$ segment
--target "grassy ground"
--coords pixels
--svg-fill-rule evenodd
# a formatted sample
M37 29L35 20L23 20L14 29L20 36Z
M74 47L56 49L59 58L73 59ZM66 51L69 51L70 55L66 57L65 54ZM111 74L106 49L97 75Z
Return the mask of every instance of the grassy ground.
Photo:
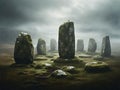
M17 65L13 64L14 62L14 61L11 56L7 55L0 56L0 90L20 90L24 89L29 90L62 90L68 90L66 89L73 90L114 90L120 90L120 57L116 57L106 58L102 61L104 61L110 65L111 71L98 73L89 73L84 70L84 64L88 62L94 61L96 61L91 58L79 58L79 54L75 56L77 57L77 59L81 62L77 63L56 63L52 62L59 56L55 53L54 55L40 56L36 56L39 58L35 59L34 64L28 65ZM74 74L71 74L69 77L65 78L58 79L51 77L50 76L53 71L57 69L61 69L65 66L69 66L67 65L71 65L76 67L79 72ZM48 68L44 67L45 62L46 63L50 63L54 66Z

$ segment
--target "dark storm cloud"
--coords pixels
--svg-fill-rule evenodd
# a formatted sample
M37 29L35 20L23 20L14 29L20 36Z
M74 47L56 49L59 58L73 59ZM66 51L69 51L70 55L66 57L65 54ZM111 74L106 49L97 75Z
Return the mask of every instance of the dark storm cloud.
M1 28L3 26L15 25L21 22L23 18L24 21L26 18L20 10L18 10L16 6L18 6L12 1L14 0L0 0L0 24Z
M90 36L86 34L89 33L97 33L97 35L101 34L105 35L109 35L114 38L116 39L120 38L120 34L119 36L120 30L119 31L120 25L120 9L119 4L120 6L120 1L118 0L68 0L70 1L66 0L0 0L0 43L4 43L13 42L17 36L19 32L23 31L27 32L31 34L33 39L37 41L38 38L41 37L48 39L55 37L58 35L58 31L57 31L60 24L64 22L62 21L66 21L66 18L71 20L75 22L75 28L76 32L84 34L84 36ZM7 36L6 38L4 37Z
M47 23L47 20L46 19L50 18L46 15L45 11L49 9L49 11L50 9L52 14L52 9L56 9L56 8L58 9L62 4L62 6L67 5L67 6L70 5L63 0L60 1L56 0L48 0L50 1L46 0L0 0L0 24L5 26L6 24L6 26L13 25L17 25L26 23L31 22L35 22L39 21L39 23Z
M30 34L31 36L31 38L35 39L33 38L38 39L37 35L38 36L41 36L42 34L37 31L34 32L34 29L33 31L25 30L21 30L13 28L12 29L8 28L0 28L0 44L14 44L16 40L16 38L17 38L19 33L21 32L25 32ZM34 44L37 40L33 40Z
M15 39L20 31L16 30L12 30L7 28L0 28L0 43L4 44L7 43L13 44L14 41L15 43Z
M77 26L78 32L92 32L108 34L112 35L114 38L118 38L119 37L120 39L120 36L117 34L120 33L120 9L119 4L120 6L120 1L118 0L107 0L105 1L104 1L100 3L98 3L94 5L96 7L92 8L89 8L89 7L88 3L85 8L83 7L84 12L85 10L84 14L81 14L81 9L77 8L73 9L73 12L71 14L73 15L71 15L75 20L78 25ZM77 14L74 13L78 12L77 13Z
M50 23L49 20L51 18L48 14L47 16L47 11L50 11L52 13L53 10L57 8L58 9L62 6L69 6L69 4L65 2L67 1L61 0L62 1L54 0L23 0L0 0L0 43L12 43L16 40L15 39L20 32L23 31L27 32L31 34L33 38L37 38L43 36L44 32L43 33L39 33L36 29L34 29L35 26L33 25L38 24L39 26L42 25L47 25L47 23ZM21 28L21 26L23 26L26 28ZM44 29L39 29L42 30ZM32 27L34 28L31 28Z

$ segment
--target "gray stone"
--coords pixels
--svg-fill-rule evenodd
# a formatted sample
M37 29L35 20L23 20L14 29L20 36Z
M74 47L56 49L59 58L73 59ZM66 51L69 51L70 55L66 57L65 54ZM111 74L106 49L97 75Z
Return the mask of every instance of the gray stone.
M38 42L37 47L37 51L38 55L46 55L46 43L43 39L39 39Z
M97 48L97 44L95 40L92 38L89 39L88 52L94 53L95 52Z
M72 22L67 22L65 23L59 27L59 35L58 46L59 54L60 58L65 58L63 59L68 58L70 58L68 59L73 58L74 58L75 54L75 40L74 27L74 23Z
M51 69L56 67L52 64L48 63L44 63L44 68L47 69Z
M54 71L53 71L51 75L52 77L59 78L63 78L67 76L67 73L64 71L59 69Z
M50 51L56 51L57 45L57 43L55 39L51 39L50 42Z
M74 74L78 73L79 71L76 67L72 66L65 66L64 65L63 70L69 73Z
M33 62L34 52L34 48L32 42L31 36L29 34L21 32L17 38L15 43L14 54L14 58L16 63L19 64L28 64Z
M93 56L93 59L96 60L103 60L104 58L103 57L99 55L97 55Z
M43 64L47 67L51 67L53 65L49 63L47 63Z
M95 62L90 62L86 63L85 68L86 71L89 72L100 72L109 71L110 69L109 65L107 63L99 61L93 61Z
M101 56L106 57L110 57L111 55L111 48L109 36L105 36L102 41L102 47L101 52Z
M80 39L78 39L77 42L77 51L83 52L84 50L84 41Z
M93 56L86 54L80 54L79 57L82 58L91 58Z

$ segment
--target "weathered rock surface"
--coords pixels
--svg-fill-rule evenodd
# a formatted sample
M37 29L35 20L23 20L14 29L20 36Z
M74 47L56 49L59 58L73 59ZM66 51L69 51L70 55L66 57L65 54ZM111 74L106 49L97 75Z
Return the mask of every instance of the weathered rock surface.
M17 38L15 43L14 54L14 58L16 63L19 64L28 64L33 62L34 52L34 48L32 42L31 36L29 34L21 32Z
M111 48L109 36L105 36L102 41L102 47L101 52L101 56L106 57L110 57L111 55Z
M67 22L65 23L59 27L59 35L58 46L59 54L60 58L65 58L63 59L68 58L74 58L75 54L75 40L74 27L74 23L72 22Z
M64 65L63 70L72 74L75 74L79 72L79 70L74 66L65 66Z
M51 75L52 77L59 78L65 78L67 75L68 74L64 71L59 69L54 71L53 71Z
M80 39L78 39L77 42L77 51L83 52L84 50L84 41Z
M95 40L92 38L89 39L88 52L94 53L95 52L97 48L97 44Z
M97 60L103 60L105 58L99 55L96 55L92 57L94 58L92 59Z
M99 61L94 61L96 62L90 62L85 65L85 70L88 72L100 72L109 71L110 69L109 65L107 63Z
M45 63L44 65L46 69L49 69L54 68L54 65L49 63Z
M79 57L82 58L91 58L93 56L86 54L80 54Z
M55 39L51 39L50 42L50 51L56 51L57 45L57 43Z
M38 55L46 55L46 43L43 39L39 39L38 42L37 47L37 51Z

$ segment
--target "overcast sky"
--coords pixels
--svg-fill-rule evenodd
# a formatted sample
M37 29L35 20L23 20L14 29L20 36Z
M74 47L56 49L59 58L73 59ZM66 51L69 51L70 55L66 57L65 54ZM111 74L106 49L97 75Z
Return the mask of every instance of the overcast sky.
M42 38L46 40L47 44L48 45L50 39L55 37L57 41L58 33L58 29L61 24L69 20L70 20L74 22L75 28L76 40L79 39L84 39L86 48L87 48L89 38L95 38L97 43L98 43L98 50L101 46L102 38L107 35L109 35L111 39L111 43L113 48L117 46L118 47L120 48L119 46L120 42L120 29L119 31L120 25L120 0L0 0L0 44L14 44L15 40L19 32L24 31L30 33L32 37L34 45L36 45L38 38Z

